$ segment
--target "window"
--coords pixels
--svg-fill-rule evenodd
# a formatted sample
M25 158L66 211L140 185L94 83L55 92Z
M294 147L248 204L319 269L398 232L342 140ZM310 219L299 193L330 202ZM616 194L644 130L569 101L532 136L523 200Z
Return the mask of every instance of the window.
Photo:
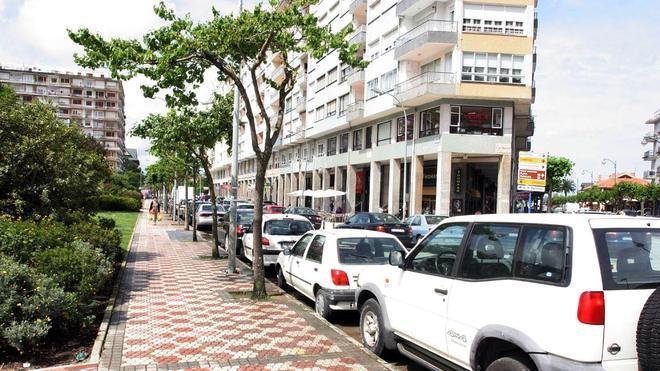
M308 251L306 255L306 259L312 261L320 263L322 262L323 248L325 240L325 236L317 235L313 240L310 245Z
M327 113L327 117L334 116L336 113L336 100L331 100L333 101L328 102L326 108Z
M73 101L72 101L74 105L82 105L82 100L80 99L73 99Z
M352 73L352 67L350 66L346 66L342 65L342 67L340 75L340 83L341 83L347 80L348 76Z
M555 283L558 283L565 279L566 253L566 235L564 227L542 226L524 226L522 234L522 243L515 255L514 264L514 274L516 277L543 281ZM610 266L610 260L607 265Z
M337 150L337 137L327 138L327 155L330 156L335 155Z
M353 131L353 138L352 149L355 150L361 150L362 148L362 129L357 130Z
M367 82L367 86L366 99L370 99L377 96L379 94L374 91L378 89L379 78L375 78Z
M462 261L460 276L473 279L482 279L505 278L512 277L514 252L516 247L519 235L519 227L493 224L476 224L471 235L469 243Z
M329 85L337 81L337 67L333 67L327 74L327 85Z
M453 224L436 229L420 243L411 259L406 263L410 268L411 271L430 274L447 276L451 275L456 258L457 253L466 231L466 225L462 224Z
M348 133L344 133L340 135L340 142L339 149L339 153L344 153L348 151L349 139L349 135Z
M524 56L505 54L463 52L462 81L468 81L498 83L524 84L523 70L524 64Z
M440 124L440 107L436 107L426 111L421 112L420 119L420 127L419 136L424 137L439 134Z
M292 251L292 255L302 257L304 254L306 248L309 243L314 235L312 234L306 234L293 246ZM227 215L229 214L228 212Z
M317 152L317 156L322 157L325 155L324 150L324 144L318 144Z
M348 101L349 95L350 94L346 94L340 97L339 98L339 112L338 116L340 117L345 115Z
M389 256L392 251L400 251L405 254L405 252L400 246L395 238L380 238L368 237L366 238L342 238L337 240L338 257L341 264L387 264L389 260Z
M497 107L461 106L451 106L451 110L450 133L484 135L503 135L503 107Z
M115 93L108 92L106 95L107 98L114 98L116 97Z
M378 124L377 131L377 146L385 145L390 143L391 135L391 123L392 122L389 121Z
M316 108L315 113L315 121L317 122L325 118L325 114L324 116L325 111L324 106L320 106Z
M316 80L316 90L314 91L318 92L324 89L325 85L325 75L323 75Z
M73 95L82 95L82 90L80 89L73 89Z
M463 31L470 32L476 32L493 33L515 35L524 35L524 27L525 7L483 4L465 4L464 9Z
M414 116L415 115L411 114L407 116L407 128L403 117L397 118L397 142L404 141L404 131L408 130L405 135L408 141L413 138L414 124Z
M368 149L372 148L372 128L373 127L369 126L365 129L365 149Z
M381 86L380 88L382 92L387 92L393 90L396 84L397 76L397 69L394 69L386 73L381 76Z
M292 105L292 101L293 101L292 97L287 97L285 101L285 112L289 112L293 109Z

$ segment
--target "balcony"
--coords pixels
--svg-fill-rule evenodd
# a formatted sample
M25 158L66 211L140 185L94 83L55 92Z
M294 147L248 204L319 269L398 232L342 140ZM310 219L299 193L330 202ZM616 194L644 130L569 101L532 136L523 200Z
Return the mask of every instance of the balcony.
M364 25L359 25L361 26L357 27L348 40L350 44L358 44L362 46L363 48L366 43L366 26Z
M279 91L277 90L271 90L270 95L269 93L270 105L273 107L278 107L279 105Z
M358 14L366 11L367 4L367 0L354 0L350 3L349 7L349 11L353 14Z
M647 132L644 136L642 141L642 145L647 145L645 144L650 143L658 141L658 135L655 133L651 132Z
M396 85L394 93L396 97L402 104L407 105L414 104L414 105L426 103L439 98L456 95L456 74L445 72L426 72Z
M418 13L422 10L432 5L436 0L403 0L399 1L396 7L396 15L399 17L408 16L412 16Z
M442 52L451 48L457 43L457 22L441 20L427 20L399 37L395 43L394 57L398 60L407 60L419 62L441 54Z
M361 70L355 70L347 77L348 85L353 86L360 83L364 83L365 79L365 74L364 70L359 69Z
M347 121L351 122L360 119L364 117L364 101L356 101L348 106L346 110L346 117Z
M651 150L648 150L644 152L643 159L645 161L652 161L657 159L657 153Z
M272 80L279 84L283 81L285 76L284 71L284 66L282 65L278 66L274 65L271 65L271 67L269 70L269 74L268 74Z
M298 77L297 82L299 86L302 90L306 90L307 88L307 75L308 77L307 71L300 70L299 73Z
M656 171L652 170L646 170L645 172L644 170L643 177L645 179L655 179L656 175Z
M301 114L306 112L306 99L303 97L298 97L296 101L296 113L297 111L300 115Z

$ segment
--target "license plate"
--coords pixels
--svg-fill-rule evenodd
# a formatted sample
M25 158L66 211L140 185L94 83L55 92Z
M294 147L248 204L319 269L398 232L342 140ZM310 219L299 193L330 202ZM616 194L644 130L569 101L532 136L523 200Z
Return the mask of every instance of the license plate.
M404 229L393 229L390 231L397 233L403 233L404 231Z
M281 242L281 246L284 247L291 247L293 244L293 242Z

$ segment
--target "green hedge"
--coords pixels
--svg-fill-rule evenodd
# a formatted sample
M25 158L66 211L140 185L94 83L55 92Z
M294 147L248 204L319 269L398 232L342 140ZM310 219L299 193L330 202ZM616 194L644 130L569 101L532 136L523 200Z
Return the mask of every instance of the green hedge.
M141 200L141 195L139 199L128 196L120 196L109 194L102 194L97 199L97 206L99 210L110 211L139 211L142 205Z

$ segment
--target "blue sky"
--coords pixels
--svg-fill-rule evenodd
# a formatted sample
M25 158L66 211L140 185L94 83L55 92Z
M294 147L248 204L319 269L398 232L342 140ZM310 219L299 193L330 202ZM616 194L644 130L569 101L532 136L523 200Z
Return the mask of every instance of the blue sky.
M605 157L617 160L619 171L637 171L638 176L649 167L641 159L644 149L640 143L643 134L651 129L642 123L660 108L660 23L656 20L660 11L660 2L647 0L539 0L539 30L537 42L538 62L536 76L537 98L533 108L536 120L536 130L532 150L570 157L577 163L573 177L579 181L587 181L590 175L582 175L583 169L592 169L595 175L612 173L611 165L603 166L600 160ZM31 65L77 71L70 55L78 49L67 39L65 29L87 26L108 36L136 37L159 24L151 9L156 0L0 0L0 60L0 64ZM151 112L164 109L162 100L144 100L139 90L140 80L125 82L127 128ZM236 2L223 0L168 0L178 13L190 12L195 19L207 18L211 4L223 11L234 10ZM147 142L129 137L126 144L139 148L142 159L146 159Z

